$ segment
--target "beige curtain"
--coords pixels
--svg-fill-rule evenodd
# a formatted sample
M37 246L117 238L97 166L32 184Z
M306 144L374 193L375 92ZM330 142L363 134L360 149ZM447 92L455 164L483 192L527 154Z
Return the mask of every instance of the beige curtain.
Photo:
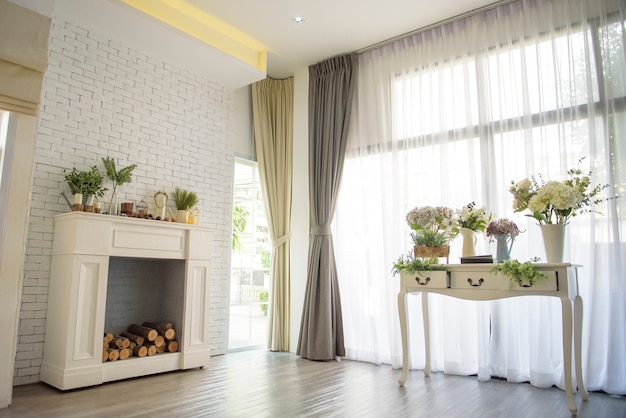
M293 106L293 78L278 80L268 78L252 85L252 104L255 141L259 170L268 220L270 234L273 245L270 270L271 286L269 304L269 333L268 348L273 351L289 351L290 329L290 247L292 196Z
M36 115L40 99L43 76L47 66L48 48L51 19L5 0L0 0L0 108L32 115Z

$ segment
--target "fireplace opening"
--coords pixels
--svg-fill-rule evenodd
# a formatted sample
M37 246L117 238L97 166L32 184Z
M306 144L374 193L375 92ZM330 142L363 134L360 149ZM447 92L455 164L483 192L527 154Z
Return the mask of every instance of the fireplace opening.
M103 362L134 357L142 357L168 353L172 350L178 351L178 343L170 344L172 340L166 338L166 333L155 324L167 324L176 332L173 341L182 341L184 294L185 260L157 259L118 257L110 257L107 287L103 347ZM158 352L154 352L151 346L156 342L148 340L148 336L128 327L145 326L157 330L160 338L156 340ZM137 344L129 333L145 337L144 343ZM144 345L147 349L133 350L135 345ZM124 338L124 347L121 346L122 342L118 338ZM125 341L129 336L131 341ZM168 344L163 348L161 344ZM115 339L111 340L112 335Z

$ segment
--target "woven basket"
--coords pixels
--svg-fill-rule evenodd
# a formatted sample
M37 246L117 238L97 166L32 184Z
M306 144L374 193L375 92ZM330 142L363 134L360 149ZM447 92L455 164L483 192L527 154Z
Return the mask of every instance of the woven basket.
M446 258L446 263L448 263L449 253L450 249L449 245L435 246L422 246L414 245L414 258L426 258L431 257Z

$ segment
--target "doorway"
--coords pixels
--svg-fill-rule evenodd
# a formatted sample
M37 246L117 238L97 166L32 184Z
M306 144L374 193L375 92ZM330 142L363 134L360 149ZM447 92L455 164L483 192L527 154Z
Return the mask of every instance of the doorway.
M270 257L271 251L269 233L258 170L256 162L236 158L235 162L233 196L233 229L231 261L229 326L229 338L228 347L229 351L257 348L267 344L267 322L269 291L270 287L269 279Z

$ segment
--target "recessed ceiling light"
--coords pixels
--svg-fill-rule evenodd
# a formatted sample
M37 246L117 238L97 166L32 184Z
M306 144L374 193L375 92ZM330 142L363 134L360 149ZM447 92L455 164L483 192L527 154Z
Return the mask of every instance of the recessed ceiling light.
M295 24L299 24L304 23L304 19L302 17L298 16L296 17L295 17L291 19Z

